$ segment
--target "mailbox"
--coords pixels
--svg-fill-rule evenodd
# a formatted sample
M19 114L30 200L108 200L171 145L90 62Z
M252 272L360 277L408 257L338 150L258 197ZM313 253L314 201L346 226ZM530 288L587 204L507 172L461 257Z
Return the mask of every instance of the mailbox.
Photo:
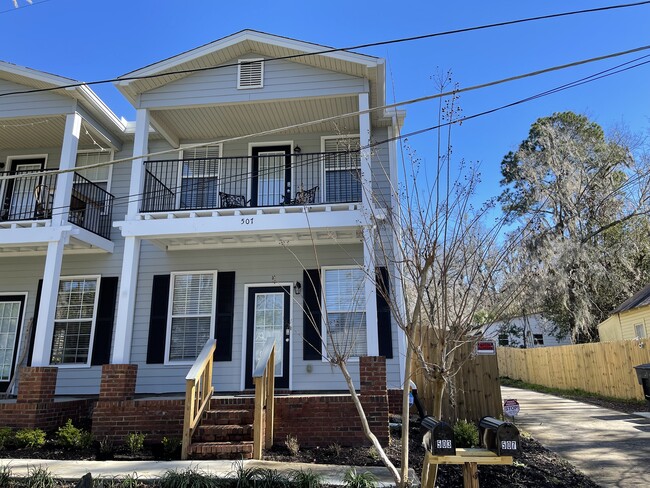
M442 421L438 421L434 418L430 416L426 416L421 421L421 426L427 431L424 436L423 441L424 447L436 455L456 455L456 448L453 428L448 424Z
M504 422L492 417L483 417L479 423L479 434L481 443L484 448L494 451L500 456L511 456L519 454L521 451L519 431L514 424L508 422Z
M640 385L642 385L644 394L646 401L650 403L650 363L644 364L634 367L636 371L638 380Z

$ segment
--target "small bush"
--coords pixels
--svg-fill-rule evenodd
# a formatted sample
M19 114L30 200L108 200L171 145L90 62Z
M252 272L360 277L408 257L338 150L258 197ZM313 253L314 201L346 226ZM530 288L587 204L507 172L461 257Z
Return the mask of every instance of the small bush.
M236 488L254 488L259 469L257 468L245 468L243 461L237 461L233 463L234 471L230 473L230 477L232 477Z
M146 436L144 433L134 432L128 434L125 440L125 446L129 454L135 456L142 452L144 447L144 443Z
M177 456L182 443L179 438L171 437L172 438L163 437L161 442L163 447L163 453L164 457L168 459Z
M0 450L3 450L14 442L15 435L13 430L8 427L2 427L0 430Z
M335 442L335 443L330 444L327 448L328 453L332 456L338 458L340 457L342 453L342 449L341 445Z
M296 456L300 450L300 446L297 437L293 436L289 434L290 435L287 435L285 440L284 443L287 449L288 449L292 456Z
M301 469L291 471L290 475L291 481L296 488L321 488L323 485L323 476L319 474L315 473L310 469L304 471Z
M202 471L197 468L190 467L184 470L168 470L163 476L160 481L161 488L214 488L219 486L218 481L213 477Z
M378 461L380 458L380 456L378 450L373 446L372 446L368 448L367 453L370 458L374 461Z
M478 447L479 441L478 429L474 424L464 420L459 420L453 427L454 434L456 445L457 447L466 448Z
M106 436L99 440L97 447L97 454L99 458L104 459L112 459L115 451L114 446L114 442L110 437Z
M44 431L40 429L36 428L37 429L21 429L16 433L15 438L18 447L26 447L32 449L40 448L44 446L46 441L46 435Z
M72 420L68 419L65 425L58 428L56 435L56 443L64 449L87 449L92 443L92 434L82 429L76 427L72 424Z
M377 479L372 473L368 472L361 473L357 473L356 468L352 467L345 472L343 481L344 481L346 487L351 488L375 488L377 485Z
M35 467L28 469L28 475L25 481L27 486L31 488L56 488L59 483L51 474L47 468Z

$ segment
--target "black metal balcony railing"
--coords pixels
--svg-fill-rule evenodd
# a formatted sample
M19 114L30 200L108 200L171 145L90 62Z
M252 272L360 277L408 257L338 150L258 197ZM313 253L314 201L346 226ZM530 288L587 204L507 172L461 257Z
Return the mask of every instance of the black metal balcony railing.
M251 207L290 206L327 203L349 203L361 201L362 191L360 175L360 159L358 151L304 154L283 154L236 157L146 161L141 211L146 212Z
M64 209L58 209L53 207L57 175L47 173L53 170L45 170L35 174L27 171L19 172L2 172L0 175L18 175L18 178L7 180L0 182L0 193L2 204L0 215L0 221L18 221L51 219L53 215L64 213ZM73 186L68 217L68 221L98 235L109 239L112 225L112 210L114 197L104 189L75 172L73 178Z
M56 185L56 174L34 174L30 171L11 171L7 172L0 172L1 176L18 176L17 178L0 181L0 192L2 207L0 214L0 221L17 221L50 219L51 215L54 196L54 189Z
M73 186L68 221L102 237L109 239L112 225L112 213L114 196L103 188L75 172L73 180Z

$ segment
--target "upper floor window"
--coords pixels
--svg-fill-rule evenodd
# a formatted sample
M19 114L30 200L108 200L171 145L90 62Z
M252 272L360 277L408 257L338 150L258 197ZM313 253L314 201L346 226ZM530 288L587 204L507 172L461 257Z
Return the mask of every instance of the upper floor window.
M261 88L263 87L264 68L264 63L263 59L240 59L238 66L238 89Z
M112 165L107 165L93 168L83 169L83 167L96 164L110 162L113 158L113 151L89 150L91 151L79 151L77 154L76 164L77 172L86 179L110 193L110 184L112 169Z
M324 170L325 196L326 202L331 203L360 202L362 198L360 144L360 138L347 136L323 137L322 142L323 152L325 153Z
M182 152L183 161L180 170L180 208L217 208L219 186L219 159L221 155L221 144L191 148L185 148Z
M634 327L635 333L635 337L642 339L646 337L645 329L643 324L635 324Z

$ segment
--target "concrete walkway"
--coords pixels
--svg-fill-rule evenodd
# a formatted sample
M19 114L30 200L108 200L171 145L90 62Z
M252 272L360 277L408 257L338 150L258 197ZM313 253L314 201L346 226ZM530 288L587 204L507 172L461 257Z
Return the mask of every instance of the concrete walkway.
M502 387L503 400L513 398L518 400L521 410L516 420L516 425L530 433L547 448L557 453L570 462L602 487L650 487L650 419L627 414L596 406L541 393L506 387Z
M48 469L53 476L68 481L77 481L88 472L92 473L93 478L105 478L122 477L136 473L139 479L146 480L160 478L167 470L184 470L191 467L196 468L208 474L223 477L231 477L235 467L232 461L75 461L67 461L32 459L0 459L0 466L9 465L14 476L20 477L27 476L29 470L39 466ZM337 486L344 486L343 477L348 467L337 465L325 465L263 461L244 461L244 466L248 468L257 467L277 470L287 476L293 470L310 470L323 476L324 483ZM357 467L357 473L370 472L377 478L380 486L384 487L395 486L387 469L383 467ZM411 469L411 479L415 475Z

